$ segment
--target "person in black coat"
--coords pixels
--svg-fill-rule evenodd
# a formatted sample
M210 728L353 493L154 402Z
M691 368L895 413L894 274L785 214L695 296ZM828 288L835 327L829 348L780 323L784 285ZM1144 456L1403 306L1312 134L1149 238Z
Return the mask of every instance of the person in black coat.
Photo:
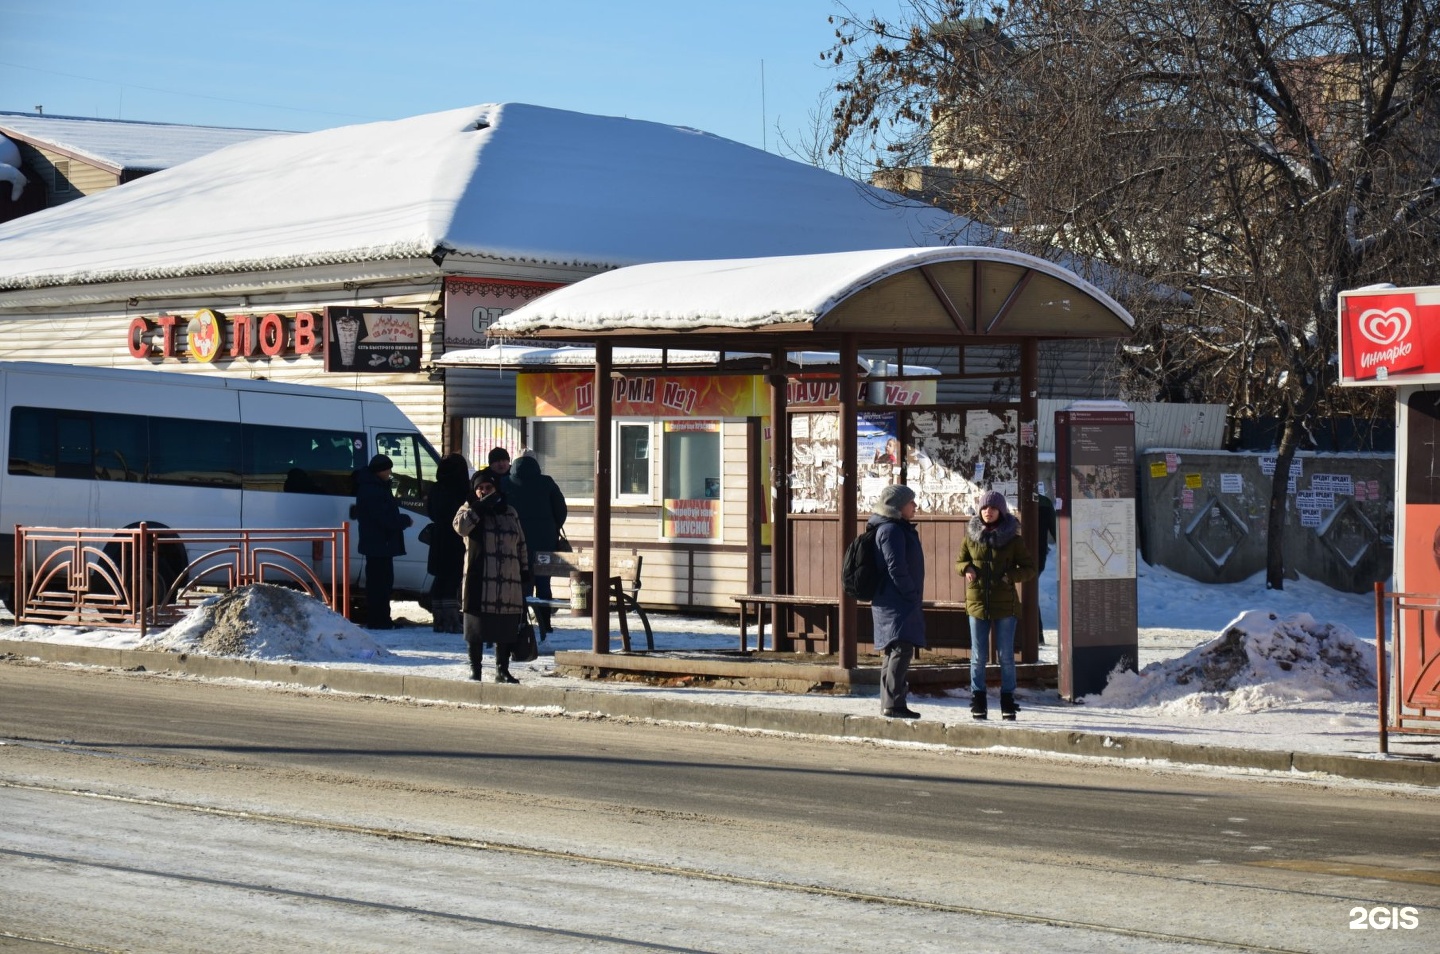
M390 601L394 583L393 557L405 554L404 529L412 525L412 518L402 511L389 488L393 463L387 455L377 454L371 460L368 466L355 471L356 499L354 512L358 527L358 551L365 559L365 584L367 629L391 629L394 625L391 616Z
M562 491L554 480L542 472L538 460L527 453L515 461L503 488L507 501L518 514L530 552L561 550L561 531L568 516L568 507ZM547 599L553 599L550 576L534 575L525 594ZM552 631L550 607L537 607L535 613L541 638L545 638Z
M460 587L463 574L465 550L464 541L453 529L454 514L469 497L469 466L464 457L456 452L441 458L436 471L436 480L426 500L427 513L432 522L427 565L427 569L433 580L431 590L432 629L436 632L458 634L464 632L460 606Z

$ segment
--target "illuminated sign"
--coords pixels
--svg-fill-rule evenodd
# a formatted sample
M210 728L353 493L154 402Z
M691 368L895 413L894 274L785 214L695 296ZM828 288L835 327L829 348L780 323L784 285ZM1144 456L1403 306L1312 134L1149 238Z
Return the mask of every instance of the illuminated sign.
M1339 302L1340 384L1352 386L1440 382L1440 287L1365 290L1341 293Z

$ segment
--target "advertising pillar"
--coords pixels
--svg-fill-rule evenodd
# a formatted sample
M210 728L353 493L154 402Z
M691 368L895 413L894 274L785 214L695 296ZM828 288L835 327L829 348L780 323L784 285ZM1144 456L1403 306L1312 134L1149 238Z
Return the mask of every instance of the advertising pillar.
M1135 671L1138 657L1138 604L1136 582L1136 544L1137 540L1134 414L1121 402L1077 402L1056 413L1056 509L1059 569L1059 660L1061 696L1073 702L1104 690L1109 674L1118 667Z

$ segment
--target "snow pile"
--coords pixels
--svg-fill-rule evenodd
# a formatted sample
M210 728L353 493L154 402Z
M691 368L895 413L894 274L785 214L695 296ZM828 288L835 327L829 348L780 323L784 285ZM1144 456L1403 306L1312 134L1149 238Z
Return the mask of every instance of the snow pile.
M1231 622L1220 635L1180 657L1153 663L1140 672L1115 671L1102 694L1086 697L1085 703L1116 708L1154 707L1162 711L1198 713L1217 712L1255 712L1297 702L1324 701L1374 701L1376 684L1373 649L1357 639L1346 626L1318 622L1306 612L1283 618L1270 611L1247 611Z
M150 636L140 648L248 658L296 661L347 661L373 659L392 655L365 631L306 594L276 585L254 584L240 587L202 603L169 630Z

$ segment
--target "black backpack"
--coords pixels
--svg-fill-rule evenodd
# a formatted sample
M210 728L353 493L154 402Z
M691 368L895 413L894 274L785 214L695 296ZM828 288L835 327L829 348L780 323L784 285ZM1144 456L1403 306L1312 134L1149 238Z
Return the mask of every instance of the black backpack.
M868 527L864 533L856 537L847 547L842 561L841 584L845 593L853 598L867 601L873 599L879 587L881 579L874 527Z

